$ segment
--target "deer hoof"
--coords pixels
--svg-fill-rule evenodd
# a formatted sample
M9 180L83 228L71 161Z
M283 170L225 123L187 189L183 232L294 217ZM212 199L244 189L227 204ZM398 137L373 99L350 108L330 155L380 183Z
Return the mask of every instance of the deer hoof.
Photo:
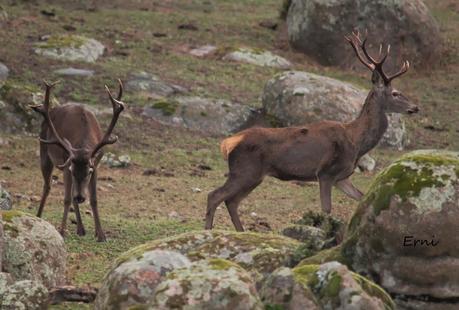
M106 238L104 234L101 234L95 237L97 237L97 242L106 242Z
M79 229L77 229L77 234L78 236L82 236L86 235L85 229L83 228Z

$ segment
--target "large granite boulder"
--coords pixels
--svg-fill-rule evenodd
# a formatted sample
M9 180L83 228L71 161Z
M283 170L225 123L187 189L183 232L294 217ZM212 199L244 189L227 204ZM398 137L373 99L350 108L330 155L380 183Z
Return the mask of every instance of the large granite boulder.
M15 281L24 280L31 280L41 282L45 287L49 288L60 285L65 284L65 277L67 253L63 239L54 226L43 220L34 216L18 211L1 211L4 234L4 245L2 253L2 271L9 273Z
M297 267L293 269L285 268L281 268L272 273L266 280L260 290L260 294L262 301L272 309L289 309L287 310L314 309L371 310L395 309L395 305L389 295L381 288L369 280L353 272L349 271L347 267L337 262L329 262L321 265L309 265Z
M259 310L264 309L262 304L259 299L254 283L249 273L239 266L227 260L216 258L204 260L193 263L191 266L177 269L168 274L166 279L158 285L154 294L153 300L147 309L197 309L210 310L214 309L229 310Z
M250 48L240 48L236 50L229 53L223 57L223 60L226 60L238 62L251 64L261 66L272 67L282 69L289 69L292 65L288 60L280 56L274 54L269 51L252 49Z
M436 150L421 150L406 154L389 166L378 175L359 205L351 221L339 255L354 271L370 276L391 294L402 296L399 302L409 308L419 304L421 309L457 309L459 305L459 236L458 232L459 214L459 153Z
M136 306L145 305L150 302L157 286L164 278L167 273L177 268L185 267L189 267L191 263L186 257L177 252L158 250L153 250L145 252L138 256L132 256L129 259L107 273L99 290L97 296L95 303L95 309L107 310L112 309L125 309Z
M95 39L77 35L54 35L52 36L46 36L43 41L35 44L34 52L37 54L56 59L70 61L74 61L95 62L104 53L105 49L104 45Z
M254 110L246 105L235 103L222 99L210 99L206 98L181 96L182 97L167 98L159 99L150 103L144 108L143 115L153 118L162 123L169 125L173 125L207 133L211 135L226 135L239 130L249 121L254 114Z
M368 92L352 85L335 79L306 72L294 71L289 71L276 75L266 83L262 96L262 101L264 109L268 115L274 118L279 125L286 126L302 125L323 120L331 120L343 122L347 122L356 118L359 114L365 101ZM389 126L380 143L380 145L393 147L401 150L406 143L404 122L399 113L388 115L389 121Z
M6 192L6 189L2 187L1 183L0 186L0 210L10 210L12 207L12 201L11 196L7 190Z
M414 64L427 63L437 60L441 50L441 38L438 25L423 2L418 0L370 1L366 0L292 0L287 17L289 43L295 48L316 59L323 65L349 65L364 68L359 62L351 48L343 37L356 28L363 30L367 29L369 34L369 51L377 55L380 43L391 44L391 54L385 67L392 70L395 65L399 66L402 59L407 59Z
M182 253L192 261L196 261L208 258L220 258L229 260L238 264L247 270L263 274L268 273L281 266L290 266L296 250L300 244L298 241L285 237L279 235L248 232L241 233L237 232L212 230L213 231L199 231L182 234L168 238L155 240L144 244L134 248L125 253L117 259L115 266L117 266L133 257L137 257L143 253L155 249L159 249L175 251Z

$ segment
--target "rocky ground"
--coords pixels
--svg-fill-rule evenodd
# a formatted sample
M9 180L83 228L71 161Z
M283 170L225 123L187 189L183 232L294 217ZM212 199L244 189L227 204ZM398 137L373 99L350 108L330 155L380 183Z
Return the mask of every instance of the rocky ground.
M249 121L266 125L291 125L283 117L293 118L291 110L277 111L272 101L273 114L260 116L259 108L270 106L265 102L277 86L264 91L267 82L288 69L308 72L339 80L329 83L341 91L357 88L353 97L348 92L341 96L353 102L370 87L369 74L320 65L314 58L295 51L288 46L285 23L278 18L282 5L281 0L195 1L80 1L76 4L57 0L47 2L0 0L0 27L16 31L0 31L0 111L0 205L34 214L37 207L42 185L38 153L38 121L26 107L30 102L40 102L41 80L61 80L55 91L55 100L61 102L82 102L90 105L105 126L110 118L109 104L103 89L105 83L114 88L118 77L124 81L126 88L124 100L128 106L117 126L119 142L107 149L114 154L100 167L98 191L102 223L108 237L108 243L96 243L93 234L93 224L89 205L83 205L83 219L89 235L78 238L75 225L71 224L65 241L68 254L66 279L73 284L99 286L115 258L128 249L148 241L202 228L207 193L223 183L227 167L219 152L220 139ZM404 136L393 134L394 147L376 149L370 153L376 161L375 171L354 174L353 181L365 192L374 175L407 150L424 148L457 149L459 145L458 108L458 43L459 7L451 0L432 1L424 1L438 22L443 45L437 61L428 65L415 65L410 72L396 82L396 86L421 107L421 113L413 118L404 117ZM241 204L240 213L245 226L253 229L279 232L302 217L307 210L319 211L318 185L268 179ZM61 220L63 191L62 174L55 170L52 189L43 218L56 226ZM358 205L336 190L333 194L333 215L347 222ZM233 230L226 209L219 208L216 217L216 228ZM343 113L354 113L359 104L350 103ZM296 100L299 109L309 112L306 102ZM301 94L308 90L292 88L290 96ZM68 304L57 308L86 307ZM305 119L324 118L315 114Z

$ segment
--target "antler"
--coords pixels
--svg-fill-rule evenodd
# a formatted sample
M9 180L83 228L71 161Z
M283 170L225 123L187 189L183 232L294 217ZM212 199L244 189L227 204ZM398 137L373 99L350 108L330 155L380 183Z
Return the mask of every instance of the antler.
M61 137L57 132L49 114L50 100L50 96L51 90L58 82L50 84L43 80L46 88L44 100L43 104L39 105L31 106L31 108L42 115L47 123L49 128L50 128L53 135L54 135L54 139L50 140L46 140L41 138L39 139L41 143L48 144L55 144L61 146L69 155L67 161L62 165L57 166L62 169L66 167L70 164L72 157L73 159L74 150L70 142L66 139Z
M115 143L119 139L116 135L111 138L111 134L116 124L120 114L125 108L124 102L120 101L123 93L123 87L122 83L120 79L118 79L119 87L119 91L117 99L113 98L113 97L107 85L105 85L106 90L109 96L109 98L112 104L113 110L113 116L110 124L105 134L102 139L94 148L91 154L92 159L102 147L106 145Z
M351 36L345 36L345 38L351 45L360 61L372 71L377 71L380 75L387 86L393 79L403 74L408 71L409 67L409 61L404 61L402 68L396 73L390 76L386 75L383 69L383 65L386 59L390 52L390 45L387 46L387 51L383 56L381 43L378 58L380 60L375 60L372 56L371 57L366 49L366 44L367 38L361 40L359 30L353 31ZM363 53L367 60L364 59L359 51L360 47Z

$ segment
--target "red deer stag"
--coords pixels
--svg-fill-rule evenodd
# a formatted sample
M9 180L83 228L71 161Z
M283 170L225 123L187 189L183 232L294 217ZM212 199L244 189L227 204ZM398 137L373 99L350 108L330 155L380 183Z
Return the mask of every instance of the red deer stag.
M408 70L409 64L407 60L398 72L390 76L386 75L382 67L389 53L389 46L384 56L381 49L377 60L370 56L365 47L366 39L362 41L358 32L353 32L347 39L361 62L372 71L372 88L366 99L360 115L354 120L348 123L343 123L332 121L322 121L301 127L273 128L250 128L224 140L221 144L221 150L229 165L229 174L226 183L221 187L209 193L207 207L205 229L212 229L215 211L218 205L224 201L228 209L232 221L237 231L244 231L238 215L237 210L240 201L259 185L267 175L283 180L319 181L322 211L331 213L331 188L335 186L353 199L359 200L363 195L351 182L349 178L353 173L357 162L362 156L375 147L388 127L388 121L385 113L405 113L410 114L418 112L418 107L410 102L405 96L391 86L391 81Z
M31 107L37 112L41 114L44 119L42 123L40 137L40 149L41 169L44 181L43 191L37 216L41 217L45 203L49 193L52 173L54 166L63 171L65 192L64 203L64 212L60 232L64 236L70 204L73 203L77 224L77 234L81 236L86 234L80 214L79 205L85 201L86 188L89 190L90 203L95 223L95 235L98 242L104 242L106 238L101 226L97 205L97 166L103 154L102 149L105 145L115 143L118 138L111 135L120 114L124 109L124 104L121 100L123 89L121 81L119 79L119 93L115 100L106 85L105 87L113 108L113 117L107 130L104 135L94 114L82 105L78 104L68 104L56 107L50 111L50 93L53 86L45 82L46 90L43 104Z

